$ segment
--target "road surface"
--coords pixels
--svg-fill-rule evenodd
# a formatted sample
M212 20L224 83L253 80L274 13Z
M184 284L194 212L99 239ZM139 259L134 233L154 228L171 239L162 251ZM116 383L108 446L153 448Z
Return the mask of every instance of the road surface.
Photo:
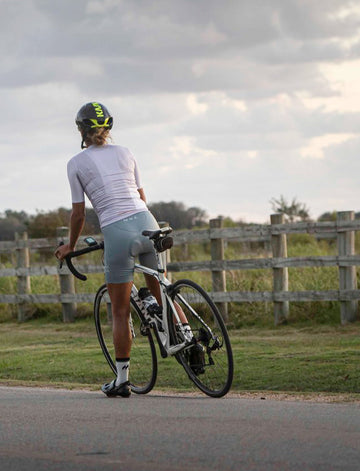
M0 387L0 471L46 471L50 470L105 471L111 470L140 471L177 471L181 470L198 471L241 471L309 471L358 471L360 467L360 403L342 404L234 398L212 399L202 395L155 395L140 396L132 395L130 399L106 398L101 392L73 391L30 388Z

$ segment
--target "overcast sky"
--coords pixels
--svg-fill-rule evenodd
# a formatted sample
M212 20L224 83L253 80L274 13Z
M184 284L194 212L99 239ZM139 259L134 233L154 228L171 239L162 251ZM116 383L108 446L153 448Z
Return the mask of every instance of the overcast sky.
M89 100L103 102L114 115L113 141L129 148L138 160L144 188L150 202L178 201L205 209L210 216L224 215L250 222L267 222L271 211L270 199L282 195L289 200L295 197L309 207L313 219L328 210L359 210L360 142L360 2L339 0L0 0L1 102L1 135L0 212L10 208L30 212L71 206L65 163L80 149L80 139L74 121L78 109Z

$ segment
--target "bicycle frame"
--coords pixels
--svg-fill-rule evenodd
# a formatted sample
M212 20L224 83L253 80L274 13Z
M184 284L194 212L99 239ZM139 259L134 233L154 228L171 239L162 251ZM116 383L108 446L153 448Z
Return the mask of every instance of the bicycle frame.
M174 355L188 346L192 346L192 342L185 341L179 344L173 345L170 344L170 338L168 322L168 308L171 311L175 321L184 335L184 329L174 304L166 289L171 285L170 281L165 277L165 271L162 264L161 257L157 251L156 254L158 265L158 269L154 270L139 264L135 264L135 272L149 275L155 277L159 283L162 303L162 326L165 332L160 332L157 325L156 320L151 318L147 313L138 295L138 291L134 283L132 287L131 295L138 307L154 330L159 346L162 357L165 357Z

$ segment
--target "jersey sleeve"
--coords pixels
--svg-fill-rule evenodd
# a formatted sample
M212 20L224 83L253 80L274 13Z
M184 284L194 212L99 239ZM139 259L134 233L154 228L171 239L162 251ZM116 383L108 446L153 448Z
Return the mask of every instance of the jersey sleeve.
M71 160L68 163L67 168L67 172L71 190L72 202L73 203L78 203L83 202L85 201L83 188L77 174L77 171L75 163Z

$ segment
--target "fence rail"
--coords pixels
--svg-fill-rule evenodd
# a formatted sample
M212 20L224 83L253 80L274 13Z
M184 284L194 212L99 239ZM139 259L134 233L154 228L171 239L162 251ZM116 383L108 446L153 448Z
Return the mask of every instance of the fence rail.
M190 231L174 231L174 245L210 242L211 248L211 260L192 262L171 262L168 253L167 268L169 273L193 271L208 271L212 273L212 291L210 295L217 304L226 319L228 303L235 302L274 302L275 325L287 318L289 310L289 302L305 301L340 301L340 319L343 324L354 321L357 317L358 303L360 292L357 288L356 267L360 265L360 255L355 255L355 231L360 231L360 220L354 220L354 212L338 212L336 222L305 222L285 224L282 215L271 215L271 225L255 225L223 229L221 220L211 220L209 229ZM68 232L67 228L59 228L57 238L49 239L27 239L27 235L17 236L15 241L0 242L0 253L13 254L16 259L16 267L0 269L0 277L17 277L18 294L0 294L0 303L16 304L18 308L18 320L24 320L26 303L62 303L64 322L73 320L76 310L76 302L93 302L94 294L75 293L73 278L65 266L60 272L56 264L49 266L30 266L29 250L54 249L61 238L66 238ZM339 267L339 290L288 291L288 267ZM338 256L325 256L287 257L287 234L300 234L302 233L337 238ZM250 270L253 269L271 269L273 276L273 290L261 292L226 292L226 272L230 270ZM224 241L257 242L266 242L272 251L272 257L231 260L224 260ZM30 276L55 275L60 277L60 294L31 294ZM96 265L80 265L79 270L86 273L103 273L103 267Z

